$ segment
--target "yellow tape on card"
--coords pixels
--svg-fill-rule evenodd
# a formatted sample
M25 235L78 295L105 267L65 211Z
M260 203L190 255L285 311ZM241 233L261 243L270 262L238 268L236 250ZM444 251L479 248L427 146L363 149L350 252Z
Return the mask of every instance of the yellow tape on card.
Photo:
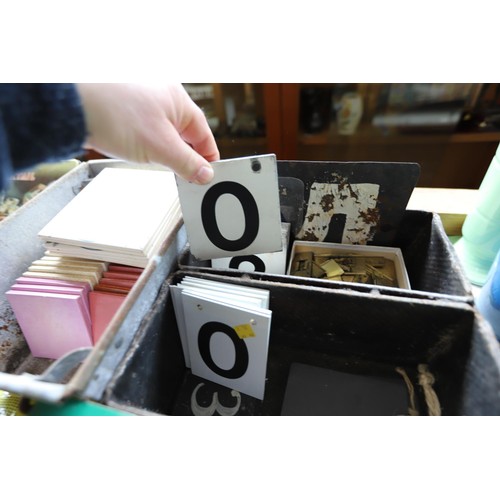
M256 336L250 324L241 324L243 325L234 326L233 328L240 339L251 338L249 337L254 337Z

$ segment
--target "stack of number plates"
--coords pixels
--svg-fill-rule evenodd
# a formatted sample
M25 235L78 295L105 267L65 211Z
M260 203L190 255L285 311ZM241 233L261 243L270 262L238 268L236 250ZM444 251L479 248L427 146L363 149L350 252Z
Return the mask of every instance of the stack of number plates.
M269 292L258 288L220 283L215 281L187 277L180 283L171 287L177 321L186 363L194 374L260 399L264 399L264 391L271 319L272 314L269 308Z

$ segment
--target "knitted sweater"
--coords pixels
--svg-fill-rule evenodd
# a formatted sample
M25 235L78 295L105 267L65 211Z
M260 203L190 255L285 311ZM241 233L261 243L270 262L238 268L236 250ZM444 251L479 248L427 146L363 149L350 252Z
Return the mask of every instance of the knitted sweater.
M86 132L83 110L76 87L72 84L0 84L0 192L9 186L11 177L18 171L31 167L39 163L69 159L82 153Z

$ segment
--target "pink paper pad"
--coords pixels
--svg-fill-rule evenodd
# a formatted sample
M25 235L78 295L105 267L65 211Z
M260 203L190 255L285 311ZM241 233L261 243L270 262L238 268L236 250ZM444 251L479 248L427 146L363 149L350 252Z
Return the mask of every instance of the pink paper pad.
M78 287L82 287L88 293L90 290L90 284L86 282L73 281L61 280L49 278L41 278L33 277L21 276L16 279L16 284L38 285L57 286Z
M84 302L85 306L85 310L89 325L90 325L90 311L89 306L88 293L84 286L79 286L74 287L64 286L54 286L31 284L21 284L15 283L10 290L19 291L44 292L54 294L64 294L81 296Z
M115 278L102 278L99 282L100 285L120 286L126 288L131 289L135 283L135 280L113 279Z
M78 295L10 290L5 295L11 306L33 356L43 358L56 359L77 348L92 347L92 332L85 313L86 308L82 297Z
M137 268L133 267L114 264L109 264L107 271L110 272L121 272L129 274L137 275L138 276L143 273L143 269L141 268Z
M132 273L115 272L105 271L107 272L103 272L101 280L103 278L121 279L125 279L137 281L137 280L139 276Z
M88 294L91 289L91 285L87 282L61 280L50 278L45 278L29 277L21 276L16 279L16 284L37 285L41 285L61 287L80 288L83 290L84 294L83 294L87 308L89 309Z
M104 331L127 296L125 295L96 291L90 291L89 296L90 310L92 325L92 335L94 343L96 343L102 335Z

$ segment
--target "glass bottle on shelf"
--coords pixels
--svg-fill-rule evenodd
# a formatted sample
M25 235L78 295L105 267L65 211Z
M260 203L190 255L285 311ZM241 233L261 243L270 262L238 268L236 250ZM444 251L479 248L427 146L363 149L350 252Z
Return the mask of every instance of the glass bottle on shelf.
M302 130L306 133L314 134L326 130L330 126L331 111L332 89L329 87L307 86L300 89L300 125Z

